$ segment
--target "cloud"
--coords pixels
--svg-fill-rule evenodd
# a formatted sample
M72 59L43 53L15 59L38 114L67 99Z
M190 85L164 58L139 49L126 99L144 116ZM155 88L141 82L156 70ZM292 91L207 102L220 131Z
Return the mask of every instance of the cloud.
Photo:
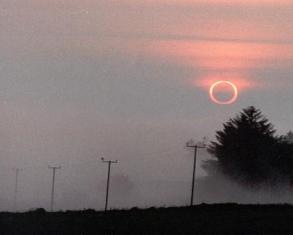
M232 1L228 0L121 0L112 0L113 3L122 3L135 4L152 5L156 4L175 5L188 5L186 6L202 4L207 5L234 5L253 6L258 6L262 7L267 6L292 6L293 4L291 0L284 0L280 1L276 0L236 0Z

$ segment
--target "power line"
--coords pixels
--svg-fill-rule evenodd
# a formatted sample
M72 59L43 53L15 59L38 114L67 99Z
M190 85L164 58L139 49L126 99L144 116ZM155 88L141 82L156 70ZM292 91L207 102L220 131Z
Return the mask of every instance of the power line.
M194 194L195 175L196 167L196 159L197 149L200 148L205 148L205 144L197 145L199 144L194 144L192 140L188 142L187 141L186 146L188 148L190 148L194 149L194 160L193 167L192 182L191 191L190 206L193 206Z
M19 168L15 168L14 171L15 169L15 183L14 187L15 185L14 190L14 206L13 204L14 211L17 211L17 198L18 188L18 184L19 172L23 170Z
M52 212L54 208L54 197L55 181L55 176L56 170L61 169L61 166L56 167L48 166L49 169L52 169L53 172L52 177L52 181L51 196L50 207L50 211Z
M108 165L107 183L106 190L105 208L105 212L107 211L108 203L109 188L110 184L110 178L111 164L113 163L115 164L119 162L116 160L114 161L110 160L106 160L102 157L101 159L103 163L107 163Z

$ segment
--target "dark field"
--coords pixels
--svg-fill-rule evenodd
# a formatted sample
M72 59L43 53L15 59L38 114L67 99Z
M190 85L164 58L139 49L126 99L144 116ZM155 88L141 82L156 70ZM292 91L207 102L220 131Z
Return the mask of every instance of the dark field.
M90 234L232 234L247 234L251 235L256 234L293 234L293 206L289 205L248 205L226 204L219 204L209 205L204 204L193 207L137 209L108 211L107 213L90 210L60 212L48 213L41 209L34 211L23 213L10 213L4 212L0 213L0 219L1 235L10 234L42 235L50 234L59 235L69 234L71 235Z

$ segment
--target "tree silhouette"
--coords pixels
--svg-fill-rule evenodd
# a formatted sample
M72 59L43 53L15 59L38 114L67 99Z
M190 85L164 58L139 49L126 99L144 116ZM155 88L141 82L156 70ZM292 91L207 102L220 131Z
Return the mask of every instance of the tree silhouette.
M211 160L213 167L217 166L224 174L240 182L250 186L254 186L262 184L267 184L271 185L285 179L292 179L293 161L293 150L292 145L286 141L284 137L279 137L275 135L276 131L273 126L261 112L261 111L252 106L242 110L239 115L223 124L223 130L216 132L216 141L210 143L208 150L217 160L217 164Z

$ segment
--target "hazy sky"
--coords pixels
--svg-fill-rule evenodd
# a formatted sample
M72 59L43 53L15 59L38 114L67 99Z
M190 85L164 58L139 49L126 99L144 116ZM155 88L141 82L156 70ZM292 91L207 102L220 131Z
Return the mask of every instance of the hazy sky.
M215 130L221 128L221 124L243 108L252 104L261 109L282 134L293 128L292 84L293 66L293 0L144 0L81 0L1 0L0 7L0 105L1 109L0 128L0 183L7 190L0 197L7 198L13 191L13 167L21 167L23 200L30 206L43 206L34 203L32 192L46 201L50 187L51 173L47 168L48 164L63 165L58 174L60 187L59 194L89 190L88 196L80 195L78 199L91 202L83 206L93 206L97 202L94 193L104 195L94 187L105 178L106 166L95 160L100 156L121 161L113 170L113 175L128 175L132 181L153 180L175 180L189 181L193 155L184 149L185 141L190 138L199 139L205 136L212 140ZM210 101L208 87L216 80L230 80L238 86L239 97L233 105L217 105ZM199 175L205 174L199 169ZM101 200L96 205L103 205Z

